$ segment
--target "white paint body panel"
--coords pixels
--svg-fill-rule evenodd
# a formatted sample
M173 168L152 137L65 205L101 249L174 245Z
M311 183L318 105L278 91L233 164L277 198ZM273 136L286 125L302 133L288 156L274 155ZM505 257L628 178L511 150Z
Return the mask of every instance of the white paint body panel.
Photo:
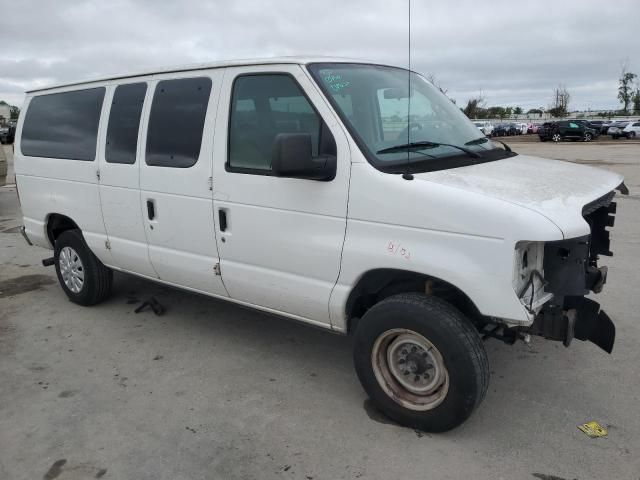
M158 81L181 78L210 77L212 84L199 157L194 166L187 168L175 168L146 165L145 156L148 121L151 102L146 103L144 111L145 122L142 132L140 172L140 206L143 216L151 263L158 277L167 282L223 296L228 295L220 277L214 274L214 268L219 260L214 231L212 193L209 187L212 163L213 134L223 70L172 73L153 76L148 94L150 100ZM155 203L155 219L149 220L147 214L147 200Z
M231 297L242 301L301 316L329 325L328 308L330 294L337 280L340 267L340 258L345 235L350 168L350 153L347 138L335 117L308 77L299 65L262 66L230 68L226 71L222 96L229 99L233 82L239 74L261 72L281 72L291 74L305 91L327 124L336 141L338 165L335 180L324 182L229 172L224 169L227 156L227 126L230 102L226 100L220 103L214 153L214 208L226 210L228 229L221 233L217 224L223 279Z
M140 77L126 76L46 90L50 93L102 86L108 87L101 118L96 162L23 157L19 145L25 115L21 115L16 135L15 167L27 235L35 244L50 248L45 223L53 212L68 216L78 224L92 251L108 266L155 280L340 331L347 330L346 305L350 293L366 273L380 268L410 271L441 278L462 290L484 314L524 326L532 321L516 296L512 283L515 244L519 241L550 241L585 235L589 229L581 214L583 205L611 191L623 181L619 175L589 167L523 156L456 169L417 174L412 182L377 170L369 164L303 66L308 59L221 64L166 71ZM238 73L287 72L297 80L333 134L337 147L337 175L333 181L323 182L227 172L225 168L231 85ZM147 125L154 88L160 79L203 76L213 79L199 160L193 167L184 169L148 166L144 160ZM104 147L110 102L115 86L142 80L149 84L139 132L138 157L134 165L105 164ZM221 233L218 218L220 208L227 212L228 229ZM155 201L156 219L147 219L146 199ZM222 276L215 275L214 266L220 261ZM26 96L25 111L33 94Z
M144 111L141 118L138 135L138 146L135 164L128 164L108 163L105 159L105 145L108 120L116 85L109 85L105 99L105 119L101 124L99 135L98 159L100 174L99 190L103 217L112 256L112 266L136 272L149 277L158 277L149 259L147 241L142 214L140 194L141 133L144 116ZM124 84L143 82L147 83L147 88L145 104L151 101L150 91L147 79L128 79Z

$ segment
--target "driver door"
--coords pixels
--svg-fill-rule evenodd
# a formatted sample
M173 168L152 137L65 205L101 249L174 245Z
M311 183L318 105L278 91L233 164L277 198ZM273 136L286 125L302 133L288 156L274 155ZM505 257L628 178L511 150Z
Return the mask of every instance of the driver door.
M329 324L329 297L338 277L346 228L350 159L347 138L326 103L303 69L297 65L266 65L229 68L225 73L216 123L213 176L215 226L219 252L222 277L230 297L236 300L318 324ZM337 171L334 180L322 181L276 177L271 174L271 153L275 136L282 133L309 133L313 139L313 155L327 154L331 149L337 157Z

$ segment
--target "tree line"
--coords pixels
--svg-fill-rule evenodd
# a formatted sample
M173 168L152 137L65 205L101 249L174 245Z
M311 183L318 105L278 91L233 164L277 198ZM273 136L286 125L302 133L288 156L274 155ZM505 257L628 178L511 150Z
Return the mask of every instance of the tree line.
M619 115L629 115L633 114L640 115L640 86L638 82L639 76L629 70L628 63L624 61L620 76L617 97L622 107L619 111L598 112L602 116L611 117ZM506 119L523 114L522 107L500 106L487 106L481 91L478 96L468 100L466 106L460 109L470 118L481 119ZM565 85L559 85L553 91L550 104L546 109L542 107L529 109L526 113L530 116L537 115L540 119L546 113L550 116L556 118L566 117L569 113L569 103L571 96ZM446 90L440 85L436 86L446 95Z

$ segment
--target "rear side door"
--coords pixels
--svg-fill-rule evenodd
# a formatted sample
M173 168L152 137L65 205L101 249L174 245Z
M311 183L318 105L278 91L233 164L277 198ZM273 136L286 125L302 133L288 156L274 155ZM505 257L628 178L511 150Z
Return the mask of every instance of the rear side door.
M214 203L218 243L220 251L222 275L230 296L234 299L320 324L329 324L329 299L339 273L342 248L345 236L350 162L349 146L342 128L311 80L299 65L266 65L228 68L225 75L218 115L214 153ZM337 171L334 180L324 181L276 177L271 175L271 156L274 138L281 133L307 133L312 137L313 155L337 155Z
M582 138L584 135L584 126L578 123L574 122L568 122L567 132L566 135L567 137L576 138Z
M105 100L108 118L104 139L99 149L100 195L103 217L112 257L113 266L149 277L157 277L149 259L147 242L141 208L139 191L141 148L141 131L143 110L149 89L147 80L132 81L127 83L109 86Z
M145 143L142 156L140 179L140 204L147 238L150 261L159 278L168 283L219 296L228 296L218 273L219 260L214 228L211 183L213 132L217 104L223 70L206 71L185 72L155 76L150 86L151 99L143 132Z

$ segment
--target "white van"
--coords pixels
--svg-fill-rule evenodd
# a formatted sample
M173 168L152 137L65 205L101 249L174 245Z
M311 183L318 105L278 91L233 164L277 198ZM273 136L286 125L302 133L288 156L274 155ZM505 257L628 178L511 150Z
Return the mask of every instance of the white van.
M482 337L514 342L534 334L569 344L573 338L591 341L611 353L616 332L612 321L586 293L600 291L606 280L606 268L597 265L599 255L611 255L607 229L614 224L614 189L625 190L622 176L586 166L520 155L484 137L457 107L421 76L400 68L341 60L288 58L208 64L52 87L28 92L16 137L15 167L24 220L24 236L33 244L54 250L53 262L62 288L71 301L83 305L95 305L109 294L113 269L276 314L353 336L356 373L376 406L395 421L428 431L447 431L464 421L481 402L488 387L489 368Z

